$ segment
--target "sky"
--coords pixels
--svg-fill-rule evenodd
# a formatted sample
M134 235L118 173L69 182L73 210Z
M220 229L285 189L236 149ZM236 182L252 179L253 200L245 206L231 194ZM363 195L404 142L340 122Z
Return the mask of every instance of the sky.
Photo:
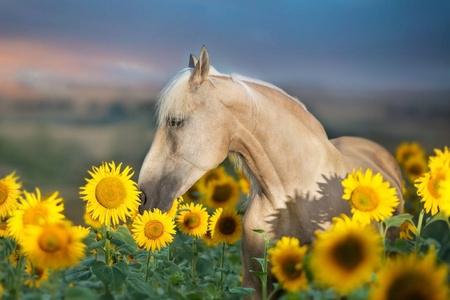
M450 90L450 1L382 0L352 0L332 1L316 0L242 1L220 0L198 1L167 1L144 0L138 1L98 0L54 1L0 0L0 99L42 98L47 97L79 99L114 99L118 97L153 97L170 78L187 66L189 53L198 54L203 44L208 48L212 65L222 73L237 73L274 83L280 86L314 87L340 90Z

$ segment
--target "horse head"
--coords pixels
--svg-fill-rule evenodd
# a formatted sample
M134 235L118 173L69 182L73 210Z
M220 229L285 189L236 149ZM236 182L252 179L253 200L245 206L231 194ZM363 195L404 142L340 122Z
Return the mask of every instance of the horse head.
M216 167L227 157L229 148L230 134L226 128L227 116L217 93L212 93L212 89L215 89L213 81L208 78L211 69L207 50L203 45L198 61L192 54L189 63L189 67L181 72L162 90L158 104L158 128L152 145L144 160L139 176L138 186L141 191L141 199L140 212L157 208L164 212L169 210L175 198L181 195L208 171Z

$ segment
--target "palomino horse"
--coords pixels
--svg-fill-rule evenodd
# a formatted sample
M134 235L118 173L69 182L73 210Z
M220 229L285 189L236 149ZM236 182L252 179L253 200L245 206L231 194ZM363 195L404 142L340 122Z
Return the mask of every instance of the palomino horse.
M140 212L156 208L167 211L171 208L174 199L186 192L206 172L216 167L231 153L237 154L251 178L252 190L248 208L243 219L242 247L243 277L243 286L256 288L254 296L259 299L260 287L259 279L248 270L260 270L259 264L252 261L251 257L263 257L264 239L252 229L263 229L269 234L273 243L283 236L296 236L303 244L312 242L315 230L322 230L328 226L332 218L343 213L350 215L349 201L342 200L343 191L341 180L354 170L371 168L375 173L380 172L385 180L389 181L401 197L402 177L398 166L393 157L379 145L361 138L345 137L329 140L321 124L307 110L304 105L281 90L267 83L234 75L228 76L218 73L210 64L208 51L203 47L198 60L191 54L190 67L180 72L162 91L158 105L158 128L151 148L145 159L140 172L138 185L142 193Z

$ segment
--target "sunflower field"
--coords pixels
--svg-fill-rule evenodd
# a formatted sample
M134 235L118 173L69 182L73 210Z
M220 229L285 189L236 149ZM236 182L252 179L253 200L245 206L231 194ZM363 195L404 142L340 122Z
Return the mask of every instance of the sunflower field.
M242 216L245 211L244 202L250 188L250 182L227 161L218 168L207 173L183 196L175 200L171 209L164 214L157 209L138 214L140 200L132 169L112 162L95 166L87 173L86 184L80 188L80 203L85 203L85 226L75 226L65 217L64 202L57 191L43 196L38 188L33 191L23 190L19 175L13 173L0 179L0 299L240 299L251 296L254 290L242 286L241 244ZM403 143L397 148L396 157L406 177L403 189L404 206L402 215L392 215L400 202L395 189L378 174L373 174L372 170L356 170L342 180L343 199L348 201L353 216L337 216L327 231L317 232L315 241L310 245L302 245L296 237L284 237L273 242L264 231L255 228L266 240L264 256L253 259L261 264L261 269L249 271L261 279L262 290L257 292L265 299L448 299L448 266L450 262L450 152L448 148L436 149L434 155L427 157L418 143ZM277 283L272 286L268 284L268 275L274 276ZM388 237L395 231L399 231L399 238L392 240Z

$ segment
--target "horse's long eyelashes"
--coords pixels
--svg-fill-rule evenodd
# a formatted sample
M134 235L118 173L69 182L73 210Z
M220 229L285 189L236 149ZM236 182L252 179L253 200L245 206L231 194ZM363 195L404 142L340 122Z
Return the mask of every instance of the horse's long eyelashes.
M167 125L171 127L183 127L184 125L184 120L175 118L168 118L167 121Z

